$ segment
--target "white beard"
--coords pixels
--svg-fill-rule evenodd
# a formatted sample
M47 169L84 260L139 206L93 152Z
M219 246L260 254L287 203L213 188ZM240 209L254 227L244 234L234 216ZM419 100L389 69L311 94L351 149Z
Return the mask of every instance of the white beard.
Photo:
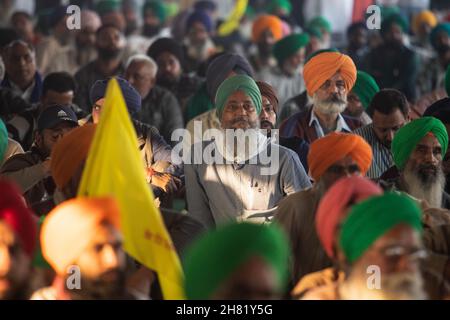
M349 300L422 300L426 299L426 294L423 287L423 278L419 272L403 272L390 275L381 275L381 283L379 289L370 289L367 284L365 277L351 280L349 278L340 288L340 292L342 299Z
M442 199L446 181L445 176L441 168L439 169L435 180L429 183L424 183L416 173L407 166L406 165L403 175L404 182L406 183L407 192L412 196L418 199L422 200L426 200L431 207L436 208L442 208Z
M319 113L328 115L341 113L345 110L347 106L347 102L346 99L341 102L326 101L318 99L317 94L314 94L312 99L313 101L313 105L314 109L318 111Z

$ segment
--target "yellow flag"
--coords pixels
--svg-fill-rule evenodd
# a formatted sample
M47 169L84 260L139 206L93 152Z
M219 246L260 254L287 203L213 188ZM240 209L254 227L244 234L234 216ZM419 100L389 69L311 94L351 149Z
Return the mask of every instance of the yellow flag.
M89 153L78 192L78 196L91 196L112 195L117 199L121 210L121 229L124 239L124 250L142 264L157 272L165 299L184 299L182 284L183 275L181 265L170 237L166 229L159 211L155 206L153 195L145 179L143 164L138 148L137 136L126 107L117 79L111 79L108 84L102 112Z
M225 22L224 22L219 26L218 33L221 36L226 36L230 34L234 31L239 28L241 19L245 13L248 4L248 0L237 0L234 8Z

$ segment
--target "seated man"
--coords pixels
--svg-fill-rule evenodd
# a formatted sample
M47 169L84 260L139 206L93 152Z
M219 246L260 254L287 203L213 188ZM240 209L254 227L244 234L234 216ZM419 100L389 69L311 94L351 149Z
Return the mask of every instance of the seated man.
M231 76L221 84L217 92L215 105L222 129L214 132L212 141L204 141L193 146L191 155L183 153L185 168L187 190L187 200L190 213L210 228L230 221L241 220L247 220L262 222L270 218L279 201L285 196L310 186L309 178L295 153L281 146L272 143L259 131L260 125L259 117L262 107L261 93L253 79L245 75ZM275 155L269 159L264 159L268 154ZM277 170L272 171L273 165L277 165ZM201 158L205 149L205 157Z
M384 189L395 189L403 191L420 200L424 200L428 206L435 208L443 208L450 209L450 196L444 191L445 185L445 178L442 167L443 159L448 147L448 135L444 124L438 119L431 117L424 117L412 121L398 130L392 142L392 151L395 167L388 171L392 171L398 170L398 175L391 178L381 179L380 183Z
M306 34L293 34L283 38L276 43L273 48L273 53L277 61L277 67L269 69L265 69L256 75L256 79L266 82L273 86L280 100L280 105L283 106L286 100L299 94L304 91L304 82L301 74L305 57L305 48L309 41L309 36Z
M351 207L350 211L342 223L337 243L340 249L339 261L344 267L345 280L320 287L307 294L303 299L334 300L353 300L357 299L370 300L421 300L427 298L423 285L424 281L420 271L419 259L424 257L425 252L421 239L422 230L421 219L421 210L414 201L407 196L389 192L381 195L371 197ZM367 277L372 277L373 281Z
M184 72L183 67L184 59L182 46L172 38L161 38L157 40L148 48L147 55L153 59L158 64L158 71L156 77L156 84L171 91L176 97L183 111L184 111L188 98L201 86L201 79L193 75Z
M283 37L283 25L281 19L273 15L261 15L255 19L252 26L252 41L257 50L258 51L249 56L249 60L257 74L263 70L272 68L277 65L272 53L273 45Z
M8 129L11 133L13 138L21 143L25 150L29 150L33 141L33 134L36 129L37 119L40 113L46 108L56 104L61 105L70 106L77 116L81 117L85 115L83 111L73 104L74 93L76 88L75 79L69 74L65 72L55 72L47 75L44 79L42 89L42 94L39 103L33 105L29 110L20 113L8 121Z
M31 299L36 300L76 300L121 299L137 299L143 297L137 297L126 291L126 255L122 246L122 237L120 231L120 217L119 206L113 198L105 197L99 198L78 198L64 202L51 211L42 224L40 240L43 256L55 271L57 276L51 287L43 288L35 292ZM78 287L76 281L69 279L77 271L80 277ZM68 287L71 283L75 288Z
M37 103L40 99L42 87L42 78L36 67L35 50L31 45L21 40L15 40L5 47L2 54L5 67L5 75L1 83L1 88L9 88L27 102L30 103Z
M289 195L280 202L274 219L286 232L289 237L293 251L290 270L291 272L290 285L294 286L304 275L330 266L331 262L322 248L314 229L315 214L320 200L328 189L341 177L356 175L365 175L372 160L372 152L370 146L360 137L354 134L332 133L312 143L308 156L308 161L310 174L314 180L314 184L312 188Z
M154 84L156 83L157 65L151 58L144 55L136 55L129 58L126 66L125 75L125 79L140 93L142 100L142 104L141 109L137 116L140 121L144 123L155 127L159 131L166 141L170 143L172 133L175 129L182 128L184 124L181 110L178 102L175 96L169 90Z
M52 197L55 187L53 180L50 175L50 158L51 152L56 142L72 129L78 126L77 117L69 106L54 105L44 110L39 117L37 123L37 130L35 136L34 142L30 150L22 154L17 154L4 163L0 170L0 174L12 180L19 186L28 205L36 214L40 215L48 212L47 202L52 207Z
M138 143L145 166L147 169L147 180L150 184L157 173L168 173L164 176L170 178L164 185L163 191L171 194L177 191L182 185L180 179L183 174L183 170L182 166L173 164L171 155L172 151L171 147L165 141L156 128L136 120L142 108L141 97L134 87L129 84L125 79L117 78L120 87L128 110L134 125L138 139ZM98 123L105 95L108 82L107 80L98 80L92 87L90 93L90 99L93 105L92 109L92 113L87 119L94 123ZM155 195L157 198L160 194L156 191Z
M185 282L185 290L188 300L254 300L281 299L284 293L283 291L287 276L287 265L289 253L289 246L286 237L280 229L274 226L258 225L246 223L233 224L220 228L205 235L192 245L184 258Z
M377 179L387 170L393 165L391 149L391 144L395 134L402 126L409 122L410 116L410 108L406 98L401 92L395 89L383 89L375 95L367 108L367 112L374 121L370 124L356 129L354 133L363 137L372 148L374 157L372 164L368 172L367 176L372 179Z
M32 292L31 282L32 274L31 264L37 239L37 222L31 211L26 207L21 196L20 192L14 184L4 179L0 179L0 250L1 254L0 259L0 300L19 300L28 299Z
M280 129L280 136L285 137L297 136L309 143L333 131L340 132L350 132L360 126L360 121L341 114L345 109L347 105L347 96L356 81L356 68L351 58L334 50L318 51L307 61L304 67L303 74L308 94L313 100L312 108L306 111L295 114L282 123Z

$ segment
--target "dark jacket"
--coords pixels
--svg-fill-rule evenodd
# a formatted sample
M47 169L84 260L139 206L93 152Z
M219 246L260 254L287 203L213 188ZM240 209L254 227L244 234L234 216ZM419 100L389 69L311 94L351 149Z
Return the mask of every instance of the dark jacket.
M287 119L281 124L280 129L280 137L297 137L307 142L307 143L311 143L317 139L318 137L314 126L308 126L311 118L312 110L308 110L306 111L297 113ZM348 126L352 131L362 125L360 121L354 118L341 114Z
M156 128L170 145L171 143L171 136L173 131L179 128L183 128L183 120L182 113L178 101L172 93L166 89L158 86L155 86L143 100L142 103L142 107L136 118L140 121Z

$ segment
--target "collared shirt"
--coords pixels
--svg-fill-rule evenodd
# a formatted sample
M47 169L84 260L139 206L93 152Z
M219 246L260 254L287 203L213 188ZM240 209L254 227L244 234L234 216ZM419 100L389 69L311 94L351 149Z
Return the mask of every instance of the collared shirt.
M354 131L355 134L359 135L372 147L373 157L372 163L367 174L368 177L372 179L377 179L387 170L394 165L392 154L389 148L382 144L374 133L373 124L370 124L363 127L359 128Z
M317 134L318 138L324 137L325 135L324 131L320 124L319 120L315 114L313 110L311 112L311 118L309 122L310 127L314 126L315 129ZM335 132L350 132L352 131L349 127L344 119L341 114L338 114L337 122Z
M23 90L19 87L12 81L10 81L11 87L11 88L15 94L16 92L20 97L26 101L30 101L36 81L34 79L33 82L31 84L27 89Z

